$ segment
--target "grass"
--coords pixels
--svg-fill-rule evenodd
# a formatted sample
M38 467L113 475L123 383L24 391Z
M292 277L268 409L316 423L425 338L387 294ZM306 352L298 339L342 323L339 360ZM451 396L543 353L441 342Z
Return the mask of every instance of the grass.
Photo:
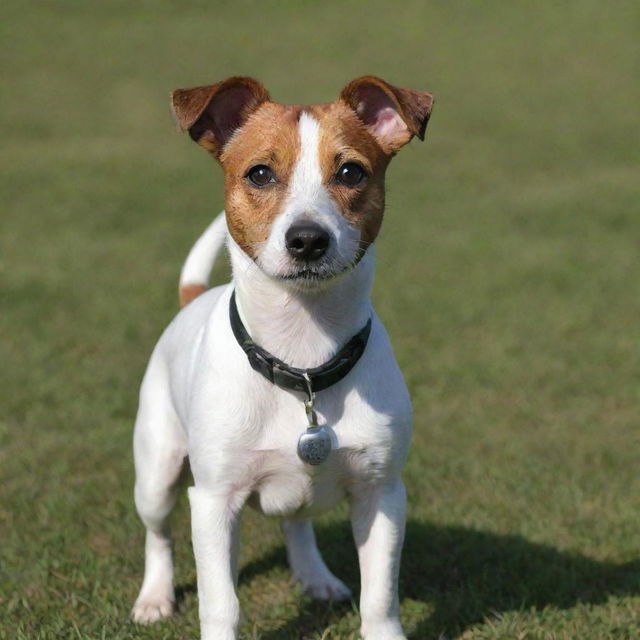
M638 5L631 2L513 3L363 2L61 2L21 3L9 0L0 11L4 57L0 154L5 200L0 225L0 639L172 639L197 637L196 599L186 500L180 501L174 521L180 612L172 621L142 629L127 621L142 573L143 530L133 509L130 440L140 378L156 338L175 312L178 269L194 239L222 205L221 176L209 159L171 127L168 90L242 73L258 76L282 102L327 101L354 76L373 72L399 85L432 90L438 99L426 142L403 149L389 171L389 208L380 243L375 305L389 329L416 406L415 435L406 473L411 508L401 580L403 621L411 639L628 640L640 637L639 365L640 185L638 178ZM244 519L240 594L244 615L241 638L268 640L356 639L357 606L313 604L291 586L277 524L249 511ZM359 575L343 509L320 520L317 534L329 564L354 588Z

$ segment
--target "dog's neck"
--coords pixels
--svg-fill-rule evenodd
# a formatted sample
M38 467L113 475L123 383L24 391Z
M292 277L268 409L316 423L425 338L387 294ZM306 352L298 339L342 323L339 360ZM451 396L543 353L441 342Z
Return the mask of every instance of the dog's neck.
M241 250L233 240L229 238L229 247L237 302L241 318L254 342L291 366L302 368L316 367L327 361L354 335L364 326L372 312L370 297L373 279L375 258L373 245L369 248L363 258L353 270L324 287L311 290L298 289L269 277Z

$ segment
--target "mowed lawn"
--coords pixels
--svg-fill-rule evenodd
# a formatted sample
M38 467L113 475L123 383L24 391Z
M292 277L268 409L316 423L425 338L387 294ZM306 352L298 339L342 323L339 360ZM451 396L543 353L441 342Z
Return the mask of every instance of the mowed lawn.
M347 80L374 72L397 85L431 90L438 99L424 145L415 140L396 157L388 173L388 208L380 244L374 302L391 335L415 403L415 432L406 472L410 509L401 580L402 620L411 639L599 640L640 638L640 144L640 10L636 2L293 2L5 2L0 10L2 37L0 271L0 639L190 639L198 637L197 600L186 499L181 498L174 517L179 612L173 620L143 629L127 619L142 577L143 529L133 508L131 434L141 376L156 339L177 310L177 279L181 264L195 238L222 206L221 173L205 153L175 131L168 110L169 90L246 73L262 79L278 101L305 103L333 100ZM243 522L239 593L244 615L240 637L255 640L356 640L357 602L333 605L312 602L291 586L278 524L248 510ZM344 508L318 521L318 538L329 565L357 591L358 568ZM228 276L222 263L215 279Z

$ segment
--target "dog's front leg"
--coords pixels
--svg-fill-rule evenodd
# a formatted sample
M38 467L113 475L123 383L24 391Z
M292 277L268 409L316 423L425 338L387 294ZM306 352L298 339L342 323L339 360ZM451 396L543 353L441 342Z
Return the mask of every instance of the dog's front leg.
M189 489L189 498L191 510L193 548L196 562L199 604L199 612L202 640L236 640L239 620L239 604L235 589L237 576L238 534L240 515L245 497L222 495L207 489L196 486Z
M351 508L352 527L359 557L361 578L360 612L361 616L361 633L364 640L406 640L399 619L398 577L405 526L406 496L403 481L399 477L387 484L371 486L360 486L352 493Z

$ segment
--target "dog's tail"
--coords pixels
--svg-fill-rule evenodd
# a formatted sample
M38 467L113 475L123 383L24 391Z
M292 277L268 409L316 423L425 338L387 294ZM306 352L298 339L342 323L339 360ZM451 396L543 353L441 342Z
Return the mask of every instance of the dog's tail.
M226 240L227 230L224 210L213 221L195 243L189 253L182 269L179 282L179 290L180 306L183 307L208 289L209 277L216 258Z

